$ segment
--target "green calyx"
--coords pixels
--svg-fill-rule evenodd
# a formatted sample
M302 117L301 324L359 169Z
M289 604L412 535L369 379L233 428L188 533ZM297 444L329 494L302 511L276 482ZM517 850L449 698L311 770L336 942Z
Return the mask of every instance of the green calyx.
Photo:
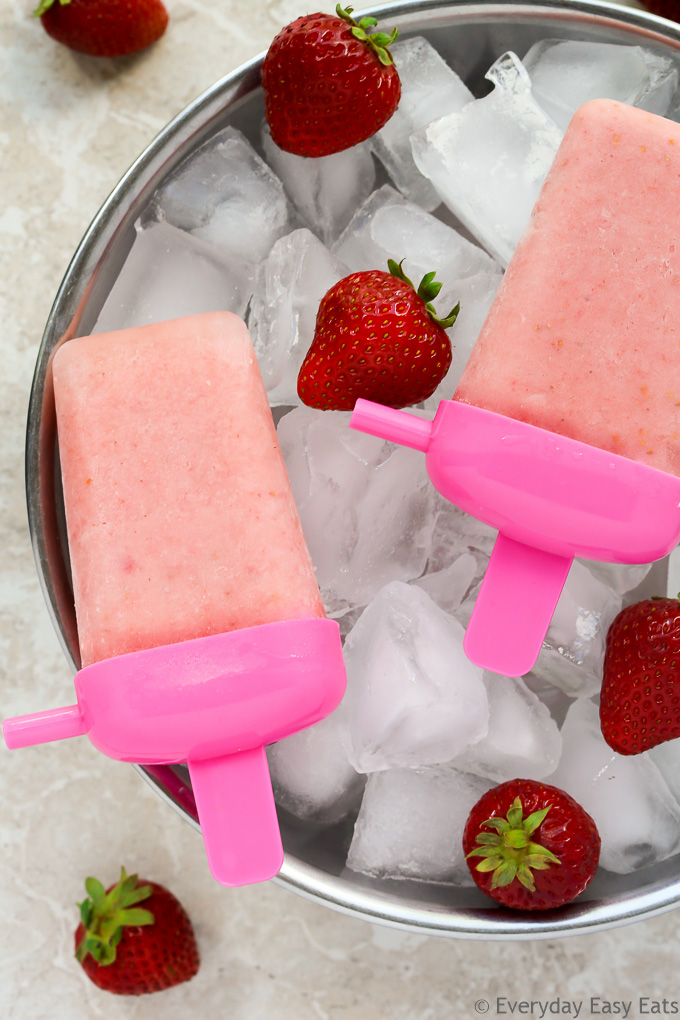
M41 0L37 8L33 12L33 16L38 17L42 15L54 5L57 0ZM59 4L63 6L68 5L72 0L58 0Z
M482 857L475 869L481 872L493 872L491 889L507 886L516 878L530 891L536 891L532 870L546 870L553 864L561 864L560 860L550 850L531 841L530 836L541 825L551 806L531 814L524 820L520 798L516 797L505 818L490 818L482 824L491 828L495 832L480 832L475 839L478 844L466 857Z
M345 10L337 3L336 10L337 16L349 24L353 35L358 39L368 44L383 65L388 66L395 64L389 48L398 38L398 30L396 26L389 35L381 32L371 34L367 31L377 25L377 19L370 17L364 17L358 22L351 16L353 8L348 6Z
M450 328L455 322L460 310L460 302L457 303L447 316L440 318L437 314L432 302L440 292L443 283L435 281L436 272L427 273L422 279L420 285L416 288L412 281L407 277L403 269L403 259L398 263L392 259L388 259L388 268L391 275L412 287L424 302L430 319L436 324L445 329Z
M107 894L101 882L89 876L84 883L89 896L79 906L81 919L86 931L74 954L81 963L88 953L102 966L110 965L116 959L116 948L120 941L125 926L141 926L153 924L155 919L150 911L138 908L131 909L136 904L150 897L153 891L150 885L137 886L138 875L126 876L125 868L121 868L121 876L117 883Z

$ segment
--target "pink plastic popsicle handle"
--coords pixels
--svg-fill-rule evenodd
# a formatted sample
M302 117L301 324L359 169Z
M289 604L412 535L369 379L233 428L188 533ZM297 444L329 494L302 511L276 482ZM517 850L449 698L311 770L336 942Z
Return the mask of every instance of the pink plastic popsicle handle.
M278 874L283 863L283 850L265 749L261 746L237 753L211 758L188 761L188 766L210 870L214 878L223 885L234 887L267 880Z
M3 722L3 734L8 749L15 749L83 735L89 731L78 704L8 719Z
M432 435L432 422L412 414L362 398L358 398L350 420L350 426L354 429L413 448L427 453Z
M572 559L520 543L499 533L464 639L464 650L471 661L489 670L511 676L522 676L533 668L572 563Z

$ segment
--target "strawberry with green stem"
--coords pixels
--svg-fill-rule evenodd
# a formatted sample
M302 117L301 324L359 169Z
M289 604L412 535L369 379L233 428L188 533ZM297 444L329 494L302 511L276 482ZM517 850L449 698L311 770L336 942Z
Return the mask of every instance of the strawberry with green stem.
M129 876L122 867L119 881L107 890L97 879L89 877L85 883L88 896L79 906L81 921L75 933L75 955L88 976L97 986L114 994L139 995L162 990L191 979L198 971L200 961L192 925L184 909L176 898L164 887L152 882L140 882L137 875Z
M443 318L438 317L432 303L442 287L434 272L426 273L417 289L406 275L401 262L389 259L387 272L375 270L352 273L330 289L320 302L313 341L305 357L298 376L298 394L305 405L323 409L352 410L358 398L371 399L396 408L415 404L430 396L447 373L452 359L451 343L446 331L455 321L459 311L459 303Z
M33 13L40 18L46 32L57 41L76 51L95 56L115 58L135 53L147 47L159 39L165 31L168 23L168 13L161 0L42 0Z
M470 813L463 833L463 847L471 874L476 884L485 894L507 907L523 910L545 910L561 906L571 901L587 887L595 874L599 860L600 838L594 821L580 805L563 790L538 781L515 779L493 788L483 795Z
M396 110L401 96L401 83L389 48L399 35L396 28L389 34L370 31L378 22L370 15L357 21L352 16L352 7L344 9L338 3L335 15L317 13L298 18L280 32L270 46L262 66L262 78L266 116L274 142L285 151L307 157L321 157L347 149L369 138L383 126Z

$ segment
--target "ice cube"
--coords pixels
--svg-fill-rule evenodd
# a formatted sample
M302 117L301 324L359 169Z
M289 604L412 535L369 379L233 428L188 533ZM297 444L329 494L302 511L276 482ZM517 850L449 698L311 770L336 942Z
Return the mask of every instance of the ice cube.
M409 879L469 886L474 884L464 857L462 845L462 835L468 815L479 799L493 784L478 777L458 771L450 766L396 769L372 774L368 778L346 865L352 870L380 878Z
M678 72L671 59L641 47L575 40L546 39L534 44L522 60L531 80L534 98L564 132L576 108L588 101L597 98L607 98L634 105L661 115L666 115L678 83Z
M674 797L680 803L680 738L671 740L658 745L642 755L642 757L648 757L654 763L661 773Z
M554 772L560 758L562 739L557 725L547 708L522 680L485 672L483 677L489 704L489 727L487 735L467 748L451 762L458 768L500 783L515 778L542 779Z
M100 332L129 328L203 312L227 310L243 317L252 291L255 267L245 262L231 259L218 249L169 224L151 222L143 230L138 224L135 240L128 256L103 306L93 331Z
M616 753L607 745L601 733L598 707L591 701L582 697L574 702L568 712L562 728L563 750L560 763L548 782L570 794L594 819L602 841L600 864L609 871L626 874L659 862L680 851L680 808L657 767L648 755L623 756Z
M219 132L189 156L160 188L152 200L152 208L160 218L216 245L234 258L257 263L268 254L275 240L292 230L298 224L281 182L259 156L240 131L230 126Z
M349 271L307 228L301 228L275 241L269 256L259 265L249 316L249 325L259 365L271 405L298 404L297 378L301 365L313 339L318 306L325 293Z
M441 201L430 183L416 168L411 151L409 140L411 134L437 118L458 111L474 97L462 80L447 64L425 38L418 36L395 43L391 49L399 74L402 92L398 108L388 122L371 140L373 150L384 165L395 184L407 198L431 212Z
M620 595L624 595L638 587L648 574L651 568L652 564L619 564L585 560L579 560L593 575Z
M478 564L483 565L490 557L498 532L488 525L465 513L436 492L435 501L436 518L427 563L426 574L434 573L446 568L463 552L473 550L477 555Z
M364 606L389 580L412 580L423 572L426 563L434 524L435 491L429 480L422 455L349 428L350 412L323 411L301 406L281 417L278 434L299 515L327 612L338 617L354 606Z
M276 802L297 817L325 824L333 824L340 820L359 804L365 780L350 766L340 735L339 716L337 710L322 721L268 747L267 754Z
M445 762L486 734L488 725L488 703L481 670L470 662L463 651L463 627L453 618L442 612L422 589L399 581L386 585L370 603L346 638L344 648L349 687L342 704L349 760L359 773Z
M412 135L412 148L416 165L432 182L442 200L481 243L502 265L506 265L528 220L544 179L556 153L562 133L532 97L530 79L515 54L509 52L499 58L485 76L494 83L494 92L464 106L461 111L438 119Z
M558 603L533 672L554 684L572 697L593 695L600 690L607 632L622 604L621 596L589 571L582 563L574 561Z
M427 573L413 582L425 591L439 607L449 614L453 614L460 606L473 586L480 578L481 573L477 558L470 552L464 552L441 570L433 573Z
M265 124L262 136L264 151L269 164L281 180L288 196L306 224L328 245L335 240L347 224L356 210L371 192L375 184L376 170L368 141L339 152L318 158L304 157L286 152L278 147L271 137L269 129Z
M445 223L404 198L389 185L383 185L363 203L333 247L333 251L353 272L366 269L387 269L387 258L393 258L398 262L403 258L406 273L417 285L425 273L436 270L438 280L449 287L458 281L481 273L500 274L500 268L488 254Z

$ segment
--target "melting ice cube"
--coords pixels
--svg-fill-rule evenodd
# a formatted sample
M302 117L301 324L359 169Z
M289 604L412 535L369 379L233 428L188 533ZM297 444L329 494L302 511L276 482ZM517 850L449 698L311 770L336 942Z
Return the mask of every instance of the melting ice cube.
M273 140L267 126L263 130L263 146L267 160L282 182L289 198L307 225L328 245L336 239L355 211L372 191L377 173L368 141L342 151L323 157L304 157L281 150Z
M350 869L381 878L411 879L467 885L474 884L463 854L462 835L469 813L480 798L493 784L478 777L461 772L449 766L397 769L371 774L368 779L348 856L347 864Z
M458 111L474 97L462 80L446 63L433 46L423 37L413 37L393 44L392 51L401 82L401 97L398 108L388 122L371 140L373 150L384 165L395 184L406 197L428 210L434 210L441 200L430 183L419 171L414 163L409 140L411 134L439 117Z
M260 369L271 405L298 405L297 378L301 365L313 339L319 303L327 291L349 271L307 228L301 228L275 241L269 256L259 265L249 316L249 326Z
M257 263L269 252L275 240L292 230L296 225L296 218L279 179L260 157L241 132L230 126L221 131L190 155L161 187L154 197L151 207L166 221L218 246L233 257Z
M573 703L562 727L563 753L558 767L549 780L551 784L568 792L594 819L602 840L601 865L608 870L624 874L652 865L680 851L680 808L655 764L647 755L623 756L613 751L601 735L598 707L591 701L582 697Z
M346 728L349 760L358 771L363 772L446 762L486 734L488 726L488 701L481 670L469 661L462 649L463 628L457 621L440 610L424 591L414 585L394 582L384 587L368 606L346 638L344 649L349 684L342 705L342 715Z
M530 79L515 54L507 52L497 60L486 76L495 85L492 94L465 105L459 112L440 118L412 136L412 147L416 166L430 179L441 198L459 219L501 264L506 265L528 220L544 179L556 153L562 133L532 97Z

